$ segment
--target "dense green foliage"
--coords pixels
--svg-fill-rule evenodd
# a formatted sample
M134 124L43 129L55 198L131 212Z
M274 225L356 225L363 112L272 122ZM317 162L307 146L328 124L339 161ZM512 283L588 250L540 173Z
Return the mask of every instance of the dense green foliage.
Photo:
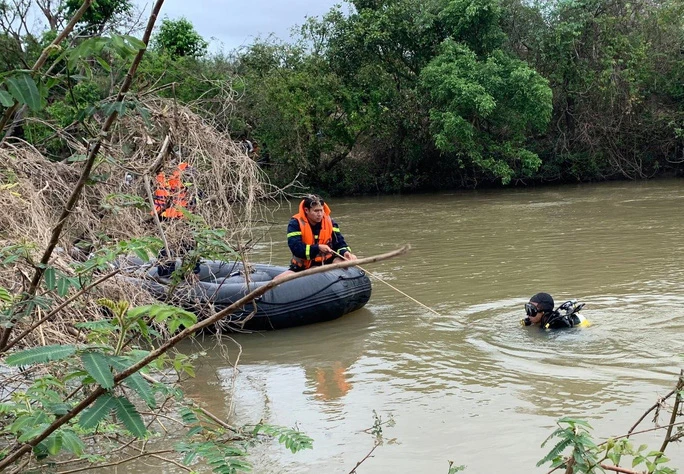
M624 1L564 0L548 5L535 5L514 1L506 5L509 12L506 29L509 33L509 46L549 80L554 93L554 116L546 137L538 142L544 158L543 176L588 179L616 176L639 178L680 169L683 150L681 131L683 116L684 58L681 53L684 46L684 3L678 0L628 2Z
M570 0L536 4L511 0L355 0L349 16L337 8L321 19L307 21L294 45L260 40L235 57L206 56L207 43L187 20L164 20L151 50L138 71L141 80L131 91L128 86L148 43L116 31L133 8L128 0L98 0L80 19L77 33L59 36L59 28L84 2L68 0L54 11L44 10L48 26L38 34L16 29L7 19L25 14L28 0L0 3L0 147L9 157L23 146L39 156L37 171L51 159L80 176L72 188L37 195L69 194L73 197L61 207L45 249L43 237L10 235L7 225L1 234L0 265L0 356L3 360L0 406L0 470L54 461L104 463L106 453L152 435L153 422L179 414L180 440L174 449L188 467L200 457L216 472L248 471L247 450L260 436L274 437L293 452L312 447L312 439L294 429L263 424L234 428L184 397L174 383L156 381L169 374L193 376L190 357L171 351L176 343L226 315L218 312L198 324L195 314L164 304L136 306L127 300L98 299L95 318L86 294L117 273L112 261L134 253L144 261L158 252L163 242L155 238L128 238L97 246L84 262L52 258L63 229L78 204L96 208L98 221L117 207L149 209L141 196L114 193L101 203L89 203L80 192L106 184L111 177L96 170L99 163L121 166L105 144L116 116L133 115L147 126L142 143L180 123L154 130L140 96L164 96L192 105L216 126L258 146L248 153L262 163L278 185L294 180L334 193L407 191L552 179L592 179L619 176L634 178L679 171L684 158L684 0L645 2ZM584 421L563 418L549 439L559 439L539 464L573 467L573 472L597 472L607 460L617 466L624 455L653 473L670 473L663 451L681 432L672 433L682 400L684 379L680 378L667 436L659 452L633 447L625 438L595 445ZM31 333L60 314L81 308L91 319L68 323L79 343L47 344L23 349ZM225 229L216 230L191 217L196 248L188 257L224 256L233 251ZM16 172L7 164L0 171L0 191L31 207L18 188ZM383 422L376 416L373 434L380 436ZM122 155L142 144L125 142ZM76 142L85 144L86 154L74 152ZM465 469L450 462L449 473Z
M306 186L336 194L422 190L555 180L590 180L679 174L684 156L684 2L680 0L639 1L561 0L554 2L524 2L520 0L356 0L317 19L308 19L293 43L261 39L231 56L207 53L207 43L186 19L163 20L140 70L143 86L155 84L160 95L202 105L206 117L237 140L250 139L256 146L254 154L276 184L283 185L296 178ZM9 30L0 37L0 62L19 69L38 53L46 38L24 37L20 46ZM79 89L72 94L50 94L41 117L64 124L78 115ZM107 18L111 26L130 13L129 1L101 1L83 22L94 33ZM103 98L111 87L110 72L96 67L89 91ZM40 140L51 134L38 128L29 139ZM70 0L66 5L69 13L80 4L80 0ZM52 146L56 156L64 152L57 143ZM116 66L116 57L106 58Z
M502 49L504 34L499 25L500 9L495 3L444 1L418 2L406 0L393 2L355 3L357 12L347 17L336 9L319 21L310 21L302 30L302 40L297 45L255 44L241 57L239 71L245 80L246 94L255 99L240 110L252 126L254 137L263 144L270 163L290 178L296 170L304 170L307 183L333 192L392 191L458 185L485 177L508 183L514 177L527 176L540 165L538 157L525 146L528 135L545 127L551 112L551 93L545 81L524 63Z
M157 47L160 51L169 55L173 58L189 57L196 58L203 56L206 52L208 44L195 30L192 24L185 17L178 20L163 19L156 38Z
M298 43L256 42L238 57L237 71L244 98L238 105L232 125L235 134L248 134L261 144L262 157L276 181L282 184L302 170L302 182L335 193L417 190L534 180L587 180L617 177L639 178L680 171L684 144L682 139L683 7L681 0L646 2L561 1L552 3L486 0L354 1L351 15L334 9L321 20L310 20L302 29Z
M131 12L133 8L131 1L127 0L97 0L84 14L81 18L81 22L89 34L102 34L106 26L116 23L126 18ZM63 8L67 18L71 18L74 14L83 4L83 0L66 0Z

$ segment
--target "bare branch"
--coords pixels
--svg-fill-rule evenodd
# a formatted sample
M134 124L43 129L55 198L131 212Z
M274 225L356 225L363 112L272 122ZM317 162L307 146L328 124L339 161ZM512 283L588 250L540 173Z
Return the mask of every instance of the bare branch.
M396 250L376 256L350 261L341 262L309 269L301 272L293 273L272 281L252 291L237 301L212 316L201 321L175 335L158 348L152 351L142 359L121 372L114 377L114 386L118 385L124 380L164 354L180 342L197 332L216 323L240 308L251 302L273 288L289 281L307 276L325 272L335 269L347 268L358 265L377 262L405 254L411 246L406 245ZM99 386L66 414L56 420L39 435L30 441L8 452L6 457L0 461L0 472L27 453L56 430L74 418L104 394L107 390Z

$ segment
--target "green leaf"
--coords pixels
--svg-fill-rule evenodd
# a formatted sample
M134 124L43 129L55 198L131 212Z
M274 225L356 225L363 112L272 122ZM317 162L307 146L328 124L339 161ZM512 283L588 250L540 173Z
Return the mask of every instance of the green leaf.
M126 54L126 47L125 43L123 39L120 35L112 35L110 38L111 43L114 49L121 54L122 53Z
M99 331L108 330L114 330L116 327L108 320L99 320L97 321L91 321L81 322L74 324L74 327L81 329L94 330L101 330Z
M45 404L45 409L51 413L60 416L64 415L69 412L71 408L68 404L64 403L53 403L49 404Z
M67 162L71 163L76 162L82 162L87 161L88 157L87 155L81 154L74 154L67 158Z
M44 276L45 282L47 289L51 291L55 289L56 285L55 284L55 270L53 267L49 267L44 271Z
M29 349L8 356L5 361L7 365L15 366L19 366L43 363L50 361L62 360L74 354L76 350L76 347L72 345L52 345L50 346L42 346Z
M83 411L79 419L78 423L82 428L87 430L95 427L111 410L115 408L116 404L113 397L109 394L105 394L100 396L91 407Z
M201 425L199 426L195 426L189 429L185 436L189 438L190 437L195 436L193 435L201 433L205 430L204 429Z
M181 324L180 320L178 318L174 318L169 321L168 320L167 326L170 334L172 334L172 335L176 333Z
M141 319L137 319L137 324L143 337L147 340L151 339L150 338L150 332L148 327L145 321Z
M559 425L561 423L567 423L571 425L579 425L591 428L591 425L587 422L583 420L569 417L563 417L558 420Z
M48 455L47 449L43 443L40 443L33 447L33 453L35 457L37 460L41 460L45 459Z
M40 443L46 449L49 454L54 456L59 453L62 447L63 442L62 437L60 432L55 432L50 435L44 440Z
M30 428L21 434L17 439L17 440L21 442L25 442L30 440L36 437L44 432L48 428L49 424L47 423L43 423L35 425L32 424Z
M56 283L57 289L59 296L64 297L68 292L71 285L70 280L68 277L60 277L57 281Z
M134 251L135 255L139 258L144 261L148 261L149 260L149 256L146 250L141 248L135 248Z
M124 380L123 383L130 388L137 392L140 397L145 401L150 408L156 408L156 401L151 387L147 381L143 378L141 374L136 372Z
M126 397L114 397L115 404L115 408L117 416L121 421L129 432L140 439L146 435L147 431L142 418L133 405Z
M279 443L283 444L294 453L303 449L313 449L313 439L298 430L288 428L280 426L259 424L255 428L253 432L255 435L261 432L277 438Z
M142 305L144 306L140 306L133 308L129 309L127 313L131 318L137 318L151 311L151 310L155 305Z
M111 67L102 57L96 56L95 59L106 72L111 72Z
M35 111L40 110L42 104L40 95L36 84L33 78L29 74L23 73L5 79L9 93L21 104L26 104L31 110Z
M52 305L53 301L52 299L40 296L36 296L32 298L35 304L35 305L42 309L49 310L50 310Z
M180 410L180 414L182 419L184 423L189 425L192 424L199 423L199 420L196 415L194 411L193 411L187 407L182 407Z
M2 287L0 287L0 300L7 302L12 302L13 299L11 294L6 288Z
M101 107L102 112L108 117L115 112L120 115L124 115L126 108L124 102L115 102L106 104Z
M123 35L123 37L130 45L132 47L138 50L141 50L146 48L146 46L144 42L135 37L128 35Z
M29 427L41 423L41 416L24 414L18 416L14 421L7 429L10 432L16 434L22 433L26 431ZM47 416L41 412L42 417Z
M0 104L5 107L10 107L14 104L14 100L11 95L7 91L3 90L0 90Z
M88 372L97 382L102 388L109 389L114 388L114 379L110 367L110 365L106 357L100 353L96 352L86 352L81 357L85 368Z
M62 444L64 448L77 456L79 456L84 452L85 446L83 442L73 431L69 430L60 430L62 439Z

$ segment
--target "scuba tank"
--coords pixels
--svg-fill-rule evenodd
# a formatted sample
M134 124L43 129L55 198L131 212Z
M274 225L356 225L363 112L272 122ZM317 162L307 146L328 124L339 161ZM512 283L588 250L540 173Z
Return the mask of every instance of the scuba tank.
M585 305L585 303L580 303L576 300L568 300L562 304L558 307L557 311L565 311L564 316L569 316L573 314L578 313Z

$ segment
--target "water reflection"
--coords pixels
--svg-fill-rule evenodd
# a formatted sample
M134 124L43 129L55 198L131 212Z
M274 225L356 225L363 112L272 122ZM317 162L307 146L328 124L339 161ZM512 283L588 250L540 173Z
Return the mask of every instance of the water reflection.
M642 183L615 183L552 188L334 200L330 206L356 254L368 257L410 242L413 250L405 257L372 265L370 270L438 312L437 316L378 282L367 308L329 323L270 333L237 336L242 349L237 376L228 361L212 350L191 386L210 410L227 414L227 407L234 401L234 422L266 422L299 427L315 439L314 450L293 455L275 446L260 447L254 458L257 472L347 472L371 449L372 438L362 431L372 425L372 411L395 418L396 426L385 430L385 435L397 441L381 447L363 466L363 473L406 472L446 472L447 459L469 466L466 472L540 473L549 470L533 466L547 452L538 447L554 428L556 419L566 415L584 418L597 428L596 438L624 433L657 398L671 390L682 363L684 316L684 250L681 206L684 195L679 180ZM592 323L591 327L550 333L519 326L525 300L538 291L550 292L558 302L575 297L588 304L583 312ZM278 264L288 260L282 229L274 228L263 241L260 257ZM677 445L667 448L675 466L684 464L684 451ZM658 446L661 436L636 440ZM278 218L285 226L289 215L286 210Z

